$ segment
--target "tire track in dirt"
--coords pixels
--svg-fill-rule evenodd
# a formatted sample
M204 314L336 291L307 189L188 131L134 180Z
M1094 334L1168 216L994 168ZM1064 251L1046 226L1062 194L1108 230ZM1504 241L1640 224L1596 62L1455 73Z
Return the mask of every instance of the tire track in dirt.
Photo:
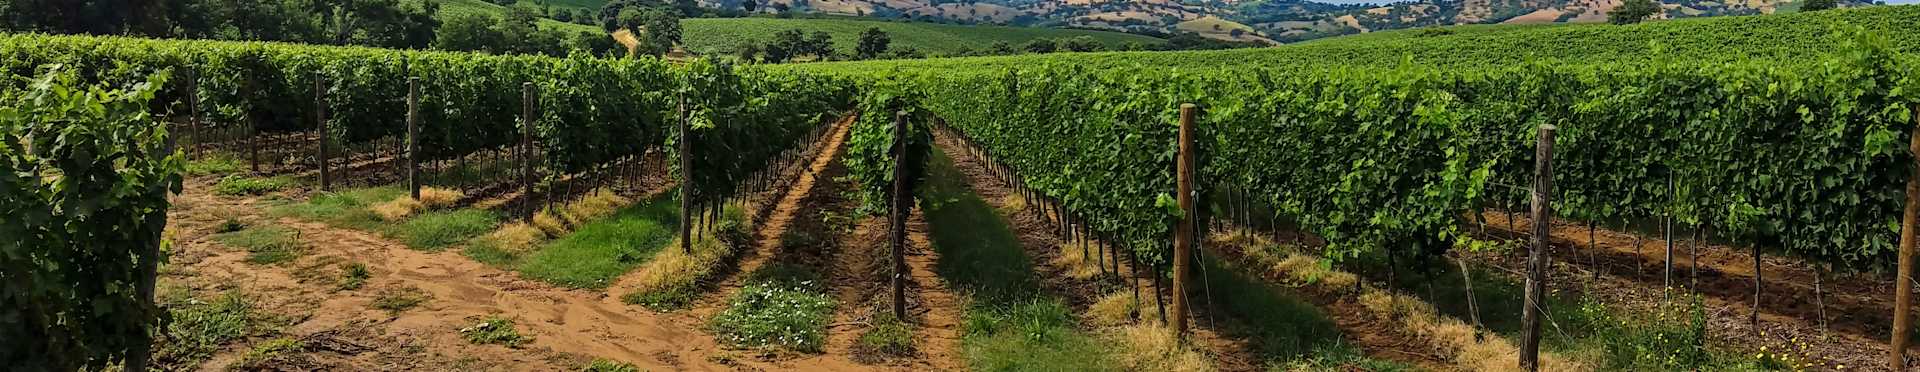
M1047 215L1035 208L1023 208L1010 215L1002 211L1001 216L1006 219L1026 252L1033 261L1042 286L1064 300L1082 316L1101 297L1099 278L1083 280L1073 278L1069 273L1072 269L1059 264L1058 248L1064 240L1056 235L1059 231ZM966 175L968 188L997 210L1004 211L1009 209L1007 197L1016 191L987 172L986 165L967 151L961 139L941 131L935 131L935 145L946 152L958 170ZM1206 352L1219 370L1259 370L1265 363L1256 355L1249 341L1228 336L1202 322L1191 322L1189 340ZM1193 319L1204 319L1204 314L1194 312Z

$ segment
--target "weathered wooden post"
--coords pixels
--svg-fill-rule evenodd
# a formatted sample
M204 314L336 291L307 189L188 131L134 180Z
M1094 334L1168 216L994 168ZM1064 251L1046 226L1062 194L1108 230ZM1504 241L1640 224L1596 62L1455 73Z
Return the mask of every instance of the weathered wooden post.
M187 98L189 130L192 141L187 143L188 148L186 152L190 158L196 155L201 143L204 142L204 136L200 127L201 123L198 94L198 79L197 69L191 68L187 71Z
M1536 151L1536 171L1532 193L1532 220L1533 240L1527 266L1527 285L1524 292L1523 329L1519 366L1526 371L1538 371L1540 313L1544 311L1545 274L1550 238L1552 212L1550 204L1553 186L1552 171L1552 148L1556 127L1549 124L1540 126Z
M1913 109L1915 117L1914 127L1910 130L1910 154L1916 156L1912 160L1913 166L1908 167L1909 173L1899 249L1894 310L1895 311L1889 357L1890 369L1896 371L1905 370L1905 351L1909 341L1911 322L1911 306L1913 286L1913 277L1914 253L1916 242L1916 228L1920 218L1920 105L1916 105Z
M532 138L533 137L535 89L533 82L523 82L522 88L523 94L522 100L523 108L521 121L522 125L521 131L522 137L520 145L521 150L523 175L522 179L524 196L522 203L527 212L527 218L530 222L535 212L534 207L534 176Z
M326 114L325 98L326 88L324 77L315 72L314 79L314 105L317 134L316 142L319 164L319 174L321 190L326 191L330 190L329 156L327 147L328 129Z
M681 176L680 193L680 229L681 247L684 253L691 255L691 229L693 208L693 183L691 177L691 134L689 130L689 115L684 95L679 97L677 112L679 117L678 127L680 135L679 142L679 160Z
M907 134L908 116L905 110L895 112L893 133L894 161L893 179L890 215L890 246L893 271L891 278L892 294L892 309L896 320L905 321L906 307L904 292L906 269L904 261L904 251L907 215L906 211L912 198L909 194L907 179L910 175L906 172L909 144Z
M1193 189L1194 159L1193 138L1194 124L1197 107L1192 104L1182 104L1180 111L1179 141L1177 163L1177 201L1182 213L1175 230L1175 242L1172 262L1173 268L1171 324L1176 337L1183 340L1187 325L1188 304L1183 294L1188 280L1188 266L1195 237L1192 229L1195 212L1192 197Z
M406 175L411 197L418 201L421 196L421 185L418 175L418 153L419 149L417 124L419 85L419 77L409 77L408 82L407 111L406 121L407 129L406 148L405 152L407 161Z

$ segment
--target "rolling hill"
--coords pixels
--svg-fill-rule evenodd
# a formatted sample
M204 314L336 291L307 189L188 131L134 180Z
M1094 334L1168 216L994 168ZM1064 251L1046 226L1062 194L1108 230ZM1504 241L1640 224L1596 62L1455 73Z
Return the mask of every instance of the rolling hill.
M1789 64L1812 60L1808 57L1830 52L1845 41L1835 38L1833 31L1856 27L1885 38L1897 49L1909 53L1920 52L1920 34L1911 31L1920 21L1920 5L1903 5L1777 15L1683 19L1620 26L1607 24L1470 25L1411 30L1398 30L1329 38L1268 48L1211 51L1086 53L806 64L783 68L861 73L887 71L896 68L939 74L983 72L998 73L1000 68L1054 63L1093 68L1119 68L1145 66L1167 69L1211 70L1249 66L1288 66L1304 68L1345 67L1389 69L1405 64L1444 67L1511 66L1532 62L1565 61L1592 64L1645 62L1661 59L1680 59L1710 62L1766 61Z
M824 31L832 36L835 50L850 54L857 42L859 33L871 27L876 27L889 34L892 48L911 47L923 52L941 54L988 48L997 41L1005 41L1015 46L1036 39L1052 39L1089 36L1111 47L1119 47L1129 43L1159 44L1160 39L1140 35L1103 31L1025 27L952 25L917 22L896 22L847 19L786 19L757 17L753 18L704 18L683 20L683 45L693 53L711 55L733 53L737 47L749 42L765 42L779 31L797 29L805 32Z
M761 11L784 11L944 22L1107 29L1134 32L1195 32L1210 38L1239 41L1271 39L1286 42L1384 30L1443 25L1487 24L1594 23L1606 21L1606 12L1621 4L1623 0L1445 0L1379 1L1375 4L1335 4L1304 0L855 0L759 0ZM1664 10L1655 19L1768 14L1797 11L1802 0L1658 0ZM701 0L704 6L738 8L742 0ZM1870 3L1864 0L1841 0L1842 6L1863 6ZM1237 25L1247 27L1240 33L1228 33ZM1194 29L1196 20L1202 28Z

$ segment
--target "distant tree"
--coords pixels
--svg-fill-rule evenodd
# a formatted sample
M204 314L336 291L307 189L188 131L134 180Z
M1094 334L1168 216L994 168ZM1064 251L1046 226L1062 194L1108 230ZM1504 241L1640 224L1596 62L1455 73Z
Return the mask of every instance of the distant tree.
M834 54L831 35L824 31L814 31L804 44L804 50L809 54L815 55L817 60L829 60Z
M761 53L761 47L757 42L749 41L740 46L736 51L738 59L743 62L749 62L756 61L756 59Z
M442 25L433 44L435 48L444 50L503 53L503 50L497 50L504 44L505 38L495 27L499 20L484 14L468 13L455 15Z
M900 59L914 59L925 58L925 55L912 46L904 46L893 51L891 58Z
M870 59L875 58L888 50L890 42L890 37L884 32L876 27L871 27L860 34L858 43L856 47L856 52L859 59Z
M1023 49L1028 52L1037 54L1052 53L1057 49L1055 43L1049 39L1035 39L1024 45Z
M1620 25L1638 23L1654 15L1658 14L1661 10L1660 6L1652 0L1626 0L1623 4L1608 12L1608 21L1613 24Z
M758 7L757 0L747 0L742 2L741 7L748 13L753 13Z
M1004 40L995 41L989 48L988 54L993 55L1009 55L1018 54L1018 51L1008 42Z
M620 45L606 34L587 32L576 32L573 37L568 40L568 49L571 51L576 51L596 56L618 56L616 52L620 50Z
M549 10L550 14L549 17L557 21L570 23L573 22L573 12L562 9L564 10L557 12L552 12Z
M1237 39L1244 35L1244 29L1235 28L1230 30L1229 33L1230 36Z
M1102 44L1090 36L1082 35L1064 39L1059 44L1060 49L1073 52L1092 52L1102 49Z
M799 30L793 29L779 31L775 33L772 41L768 42L763 49L764 61L771 63L779 63L791 60L794 56L805 53L805 45L804 34Z
M1805 12L1811 12L1831 9L1836 8L1838 4L1836 0L1806 0L1801 6L1800 11Z
M644 12L645 35L643 39L646 50L653 55L663 55L672 50L675 45L679 44L683 36L679 13L667 9L655 8Z

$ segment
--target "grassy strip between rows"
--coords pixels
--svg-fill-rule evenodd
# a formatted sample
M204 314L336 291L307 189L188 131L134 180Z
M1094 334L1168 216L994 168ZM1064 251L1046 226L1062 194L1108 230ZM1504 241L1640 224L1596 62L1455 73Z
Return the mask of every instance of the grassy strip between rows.
M678 248L677 239L640 268L628 293L621 295L625 303L641 305L657 311L677 310L686 307L698 295L700 283L709 278L722 266L722 262L738 254L741 246L748 243L745 211L736 205L725 208L719 221L710 230L701 225L693 227L695 231L713 231L705 234L695 234L690 252Z
M431 251L441 250L493 229L499 222L499 213L476 209L447 209L458 196L457 192L439 190L431 191L423 190L423 200L415 201L408 197L405 189L392 186L382 186L316 194L304 202L282 202L269 208L270 216L291 217L321 222L338 227L373 232L398 241L412 248Z
M1273 243L1255 234L1223 233L1211 237L1213 243L1239 246L1245 254L1246 265L1263 274L1279 278L1304 289L1350 297L1367 308L1372 316L1397 324L1457 367L1475 370L1506 370L1514 368L1512 339L1518 339L1522 327L1517 316L1482 316L1484 330L1459 320L1474 318L1468 308L1464 281L1456 265L1442 262L1419 266L1431 268L1428 272L1399 276L1397 287L1407 289L1403 294L1359 282L1361 276L1336 269L1290 245ZM1699 305L1646 316L1611 307L1574 292L1560 291L1548 296L1547 307L1554 324L1542 330L1543 370L1784 370L1796 363L1778 354L1751 355L1707 346L1704 311ZM1482 314L1519 313L1522 284L1502 274L1476 269L1471 272L1474 302ZM1384 257L1364 257L1353 265L1369 278L1385 272Z
M752 273L744 287L730 299L728 308L710 320L709 326L722 341L738 347L784 350L815 353L822 352L827 328L837 303L825 292L825 285L820 273L803 266L777 262Z

